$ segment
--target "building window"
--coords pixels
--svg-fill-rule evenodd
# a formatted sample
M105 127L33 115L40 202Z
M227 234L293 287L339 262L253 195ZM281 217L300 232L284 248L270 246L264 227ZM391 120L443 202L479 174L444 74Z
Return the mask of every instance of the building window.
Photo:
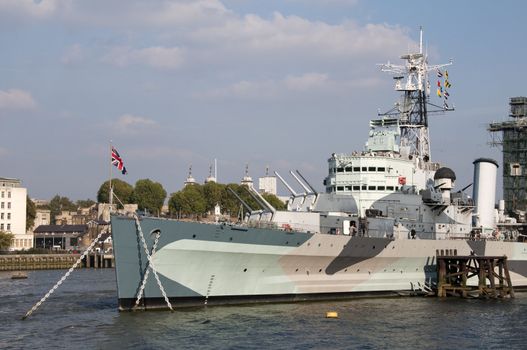
M2 209L6 208L5 207L5 203L3 202L1 202L0 207Z
M520 164L518 163L511 163L510 166L510 170L511 176L521 176L522 174L522 169Z
M9 191L6 193L8 194L8 198L11 198L11 192Z
M0 219L2 219L3 221L4 217L4 213L0 213Z
M11 218L11 213L7 213L7 220L10 220Z
M6 226L7 231L10 231L11 229L11 224L9 223L7 223L7 228Z
M11 202L8 202L7 204L7 208L10 209L11 209Z
M0 231L3 231L4 229L4 225L2 222L0 225Z
M1 193L1 198L4 198L5 194L5 193L3 190Z

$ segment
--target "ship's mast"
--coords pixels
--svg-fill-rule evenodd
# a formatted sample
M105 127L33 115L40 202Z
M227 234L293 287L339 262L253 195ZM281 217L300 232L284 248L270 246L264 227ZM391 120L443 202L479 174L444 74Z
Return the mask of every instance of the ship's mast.
M410 156L419 158L426 162L430 160L430 142L428 126L428 113L442 112L454 110L445 105L441 106L430 103L429 99L430 93L430 85L428 72L438 70L441 68L452 64L452 61L445 64L433 65L428 65L428 58L426 53L423 53L423 32L421 27L420 33L419 48L419 52L404 55L400 58L407 61L405 65L396 65L389 63L380 65L382 71L392 73L395 81L395 90L403 93L400 102L396 103L395 107L388 112L378 114L381 116L398 116L401 131L400 146L401 153L406 153ZM433 107L429 110L429 106Z

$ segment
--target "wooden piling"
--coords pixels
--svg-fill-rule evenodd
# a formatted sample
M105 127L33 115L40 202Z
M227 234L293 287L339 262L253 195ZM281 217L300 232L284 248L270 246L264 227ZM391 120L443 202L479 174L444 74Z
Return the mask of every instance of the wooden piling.
M506 256L472 256L441 255L437 257L437 294L439 297L452 296L459 296L463 297L476 296L482 298L514 297L514 292L509 273ZM477 283L470 283L475 276L478 280Z

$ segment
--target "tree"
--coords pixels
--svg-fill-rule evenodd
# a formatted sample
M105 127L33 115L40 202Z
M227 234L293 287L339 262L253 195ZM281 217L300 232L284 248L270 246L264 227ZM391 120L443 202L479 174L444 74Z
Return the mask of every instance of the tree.
M97 203L91 199L87 199L85 200L77 200L76 203L75 203L78 208L88 208Z
M134 190L132 186L124 181L117 179L112 179L112 185L114 193L119 199L123 204L133 203L133 192ZM100 187L97 194L97 201L100 203L109 203L109 180L103 183ZM119 201L114 201L120 209L122 207Z
M56 224L55 217L58 215L63 211L76 211L77 208L75 204L67 197L62 197L58 195L54 196L49 203L50 214L51 218L51 224Z
M34 225L34 223L36 216L36 206L34 202L27 195L26 202L26 231L30 230Z
M280 200L276 195L268 193L264 193L263 192L262 197L277 210L284 210L287 208L286 207L285 203Z
M163 187L160 183L152 181L148 179L141 179L136 182L133 195L134 199L134 202L138 204L138 210L147 210L151 214L159 214L166 198L167 194Z
M184 187L181 191L172 194L169 201L169 210L171 215L176 216L180 214L191 216L192 215L196 215L200 216L206 213L206 209L207 203L203 194L202 186L198 184L195 184Z
M0 250L6 250L11 246L13 242L14 236L12 233L4 232L5 231L0 231Z
M206 201L206 211L213 211L216 204L220 204L223 196L225 192L225 185L220 184L211 181L202 186L203 190L203 194Z

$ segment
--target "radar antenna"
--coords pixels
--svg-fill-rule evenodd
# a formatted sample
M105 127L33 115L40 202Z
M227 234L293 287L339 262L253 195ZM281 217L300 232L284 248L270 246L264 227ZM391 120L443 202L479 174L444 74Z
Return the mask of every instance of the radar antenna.
M384 113L378 113L379 116L397 116L399 120L401 132L400 145L401 151L405 150L408 155L414 156L425 161L430 160L430 144L428 124L428 114L433 113L442 113L455 110L446 104L446 99L449 95L446 91L445 102L442 107L429 102L430 92L430 83L428 75L429 71L436 71L441 74L440 68L453 64L451 59L447 64L428 65L428 54L423 52L423 31L420 27L419 52L410 54L402 55L401 59L406 60L406 65L396 65L389 62L385 64L380 64L381 71L390 73L394 75L395 85L395 90L402 92L402 97L401 101L396 103L394 108ZM441 98L442 87L438 86L441 90L437 93ZM444 84L449 84L447 79Z

